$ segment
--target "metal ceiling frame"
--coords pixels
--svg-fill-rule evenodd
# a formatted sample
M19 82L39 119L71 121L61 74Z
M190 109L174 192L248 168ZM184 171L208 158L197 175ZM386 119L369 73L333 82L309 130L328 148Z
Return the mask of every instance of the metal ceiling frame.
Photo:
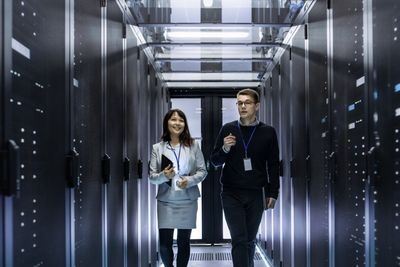
M231 27L236 28L243 28L248 27L252 28L256 27L267 28L273 28L290 27L293 25L290 23L138 23L134 26L146 28L153 27L168 27L181 28L186 27L197 28L201 27L202 28L222 28L226 27L227 28Z
M141 18L140 14L135 14L136 8L129 5L123 0L117 0L118 4L123 11L126 17L126 22L140 41L138 46L146 55L149 61L155 69L156 76L168 87L167 83L188 83L210 82L214 83L219 81L222 82L233 83L238 82L242 84L248 82L262 82L266 75L276 63L279 59L281 52L288 44L287 40L292 31L291 28L295 25L303 24L306 16L316 0L305 0L305 4L296 17L291 23L184 23L166 23L162 22L158 23L141 23L137 21ZM173 42L163 42L151 41L147 42L141 29L147 31L158 27L171 28L212 28L212 30L226 28L283 28L289 28L285 37L279 36L279 41L270 42ZM273 52L273 57L261 58L256 57L248 58L221 58L215 57L209 58L205 57L199 58L176 58L176 56L171 58L158 58L152 49L157 47L237 47L276 48ZM260 71L251 71L247 70L243 71L205 70L179 70L175 71L171 70L165 70L162 66L163 62L198 62L235 62L239 61L252 62L265 62L264 66L258 69L265 69ZM185 79L181 80L166 80L163 74L184 73L227 73L231 72L240 73L258 73L258 80L245 80L189 80Z
M240 43L234 42L236 43L220 42L167 42L148 42L143 44L139 45L140 48L151 47L171 47L175 46L182 47L196 46L203 47L208 47L206 46L212 47L219 46L223 47L236 46L245 47L243 46L250 47L276 47L281 45L283 43L279 42L271 42L259 43L255 42L247 43Z

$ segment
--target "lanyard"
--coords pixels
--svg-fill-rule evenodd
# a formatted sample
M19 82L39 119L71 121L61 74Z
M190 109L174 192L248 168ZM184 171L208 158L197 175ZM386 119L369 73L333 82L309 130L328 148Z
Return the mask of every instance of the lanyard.
M180 167L179 158L180 160L181 149L181 145L180 143L178 157L177 155L174 148L173 149L170 143L171 142L168 142L169 145L171 150L172 150L173 153L177 162L178 173L179 173Z
M248 147L254 134L257 127L257 125L255 125L248 141L246 145L240 126L239 123L239 121L237 121L237 127L238 125L240 135L242 139L245 152L245 158L247 158L247 153Z

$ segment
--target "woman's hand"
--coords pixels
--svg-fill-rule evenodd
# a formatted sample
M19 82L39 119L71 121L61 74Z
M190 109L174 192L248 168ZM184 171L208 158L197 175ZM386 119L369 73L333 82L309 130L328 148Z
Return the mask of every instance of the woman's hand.
M175 172L173 167L172 167L170 163L163 171L164 175L169 179L171 179L175 176Z
M182 176L179 180L177 180L176 184L179 188L183 189L187 188L188 183L188 179L186 177Z

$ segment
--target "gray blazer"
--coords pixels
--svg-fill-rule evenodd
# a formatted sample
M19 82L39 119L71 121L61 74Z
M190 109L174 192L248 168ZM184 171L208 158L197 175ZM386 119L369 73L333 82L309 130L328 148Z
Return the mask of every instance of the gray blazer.
M194 142L190 149L189 163L190 168L190 172L188 176L188 184L186 189L190 199L194 200L200 197L200 193L199 189L197 185L205 179L207 174L204 158L203 154L197 142ZM151 183L159 185L158 189L157 198L159 200L167 200L167 193L170 187L166 182L170 180L164 175L161 169L161 157L166 149L167 142L162 141L153 145L152 150L150 166L150 174L149 178Z

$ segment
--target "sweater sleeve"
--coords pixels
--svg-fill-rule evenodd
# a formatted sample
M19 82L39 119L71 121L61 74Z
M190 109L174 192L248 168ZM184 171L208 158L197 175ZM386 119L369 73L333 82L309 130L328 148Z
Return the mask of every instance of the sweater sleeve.
M223 140L224 138L223 133L224 127L222 127L217 137L215 145L213 151L211 155L211 162L215 168L223 165L225 163L228 153L226 153L223 149Z
M273 197L271 198L277 199L279 192L280 185L279 176L279 150L277 136L275 131L273 128L272 138L270 146L270 152L269 152L267 157L268 175L269 181L268 186L266 192L266 197Z

